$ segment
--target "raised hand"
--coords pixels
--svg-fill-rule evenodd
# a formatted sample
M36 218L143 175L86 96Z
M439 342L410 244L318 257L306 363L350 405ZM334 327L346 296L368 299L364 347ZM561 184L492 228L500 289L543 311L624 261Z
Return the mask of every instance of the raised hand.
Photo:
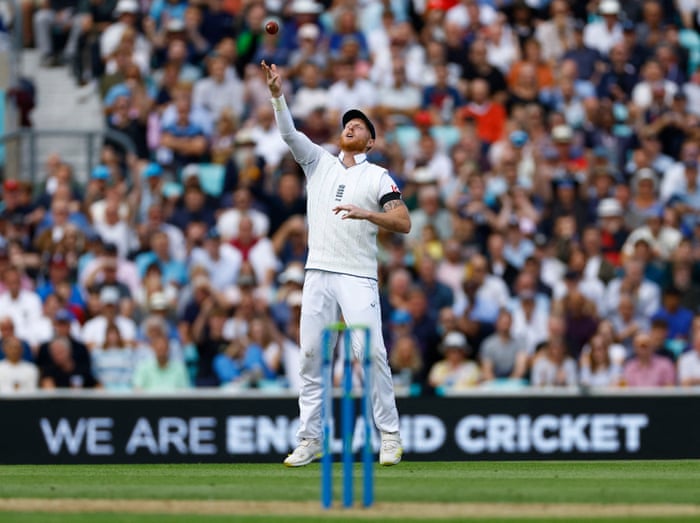
M274 98L281 96L282 90L281 78L275 64L268 66L264 60L261 62L261 66L266 75L267 82L269 90L271 94Z

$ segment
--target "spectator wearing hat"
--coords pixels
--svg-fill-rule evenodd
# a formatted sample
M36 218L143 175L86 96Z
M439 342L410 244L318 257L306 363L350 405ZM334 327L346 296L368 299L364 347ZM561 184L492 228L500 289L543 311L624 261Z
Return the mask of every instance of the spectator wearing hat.
M125 81L110 88L106 95L103 105L105 109L107 124L109 128L127 135L134 144L136 157L144 161L148 160L150 156L147 137L147 121L154 104L155 92L146 85L142 73L134 63L126 66L124 73ZM105 143L118 151L122 156L126 156L126 151L122 145L114 140L106 139Z
M599 20L587 24L584 30L584 41L586 45L600 52L603 56L607 56L612 46L616 43L622 40L622 25L619 18L620 10L620 5L618 0L602 0L598 7Z
M135 322L131 318L121 315L119 310L120 300L120 296L118 288L111 286L103 286L99 292L99 297L100 309L97 315L85 323L82 328L81 337L87 348L91 350L97 347L103 347L105 343L108 325L114 324L119 332L120 338L124 346L133 347L135 343L136 339L137 330Z
M481 372L477 363L469 358L471 350L464 334L458 331L453 331L446 334L440 346L443 358L432 365L428 375L428 384L440 394L447 394L454 391L466 390L474 387L481 381Z
M319 20L319 15L324 12L324 7L320 3L313 0L295 0L285 4L283 14L286 22L280 27L280 46L290 51L294 51L300 47L299 38L299 31L301 27L307 24L312 24L318 27L320 31L320 37L324 38L323 26Z
M627 237L628 233L624 223L623 208L619 201L615 198L605 198L598 203L597 215L601 233L601 252L604 258L616 267L620 265L621 250Z
M7 338L3 338L3 346L4 358L0 362L0 393L5 394L11 394L15 392L33 392L38 388L39 378L39 371L37 365L22 359L23 350L21 341L18 338L11 337Z
M147 221L149 208L153 205L159 205L164 184L163 169L157 162L151 162L143 165L137 170L138 182L135 186L136 194L136 198L138 202L138 206L135 212L135 220L136 224L142 224Z
M321 86L321 71L328 66L328 53L326 47L326 41L321 38L321 30L316 23L305 23L297 29L297 47L290 51L287 63L289 70L289 77L296 79L297 89L295 99L299 95L298 84L307 83L311 86ZM295 100L292 106L292 113L294 117L304 119L298 113L300 107L308 105L309 101L305 103ZM305 72L307 65L312 65L315 69L315 76L318 81L309 81L313 78L304 78L305 75L311 76L310 72ZM319 105L325 105L326 90L322 89L318 94L323 97ZM284 30L281 30L281 37L284 37Z
M135 35L134 48L131 52L136 52L143 55L151 55L151 45L144 35L138 29L138 24L141 13L141 9L137 0L119 0L116 5L113 14L115 22L109 25L99 36L99 54L102 60L100 64L93 64L99 67L92 73L97 77L101 76L103 72L103 66L114 54L120 46L124 33L130 31ZM110 73L114 71L106 71Z

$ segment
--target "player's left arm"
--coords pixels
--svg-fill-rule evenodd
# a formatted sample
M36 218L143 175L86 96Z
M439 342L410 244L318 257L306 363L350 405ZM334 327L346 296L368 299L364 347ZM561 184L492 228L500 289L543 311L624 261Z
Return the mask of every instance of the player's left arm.
M382 210L377 212L361 208L351 204L343 204L336 206L333 210L335 214L345 212L341 219L362 219L367 220L376 225L392 232L401 233L406 233L410 232L411 226L411 221L408 209L405 204L401 199L400 193L396 192L392 192L385 195L380 202Z

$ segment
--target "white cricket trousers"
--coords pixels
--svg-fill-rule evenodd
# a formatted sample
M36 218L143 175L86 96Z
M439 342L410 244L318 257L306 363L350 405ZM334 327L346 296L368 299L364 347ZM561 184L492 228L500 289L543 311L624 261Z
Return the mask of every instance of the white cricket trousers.
M399 418L396 406L393 384L381 327L381 314L377 281L369 278L316 270L307 270L303 290L300 330L300 371L302 384L299 397L300 423L297 435L299 439L322 439L321 413L322 404L322 333L324 328L339 321L340 313L347 325L365 325L371 328L372 371L372 405L374 422L378 430L385 432L399 432ZM352 346L355 357L362 359L365 339L362 332L355 330L352 334Z

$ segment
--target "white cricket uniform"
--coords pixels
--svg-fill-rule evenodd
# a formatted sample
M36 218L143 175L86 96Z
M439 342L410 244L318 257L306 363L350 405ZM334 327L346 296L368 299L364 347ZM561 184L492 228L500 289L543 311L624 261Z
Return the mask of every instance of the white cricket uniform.
M377 276L377 226L366 220L342 220L342 214L335 215L332 210L336 205L349 203L368 210L380 211L385 202L400 198L396 184L385 169L369 162L364 154L355 155L356 165L349 168L342 163L342 157L333 155L296 130L284 98L272 98L278 127L281 135L305 173L307 184L307 213L309 225L308 245L309 249L303 291L300 330L301 362L300 423L297 435L299 439L321 439L322 373L321 335L325 327L338 321L341 314L346 324L370 325L372 358L372 399L374 422L381 432L399 432L399 419L381 326L381 316ZM358 331L352 334L353 353L361 359L364 342L362 334Z

